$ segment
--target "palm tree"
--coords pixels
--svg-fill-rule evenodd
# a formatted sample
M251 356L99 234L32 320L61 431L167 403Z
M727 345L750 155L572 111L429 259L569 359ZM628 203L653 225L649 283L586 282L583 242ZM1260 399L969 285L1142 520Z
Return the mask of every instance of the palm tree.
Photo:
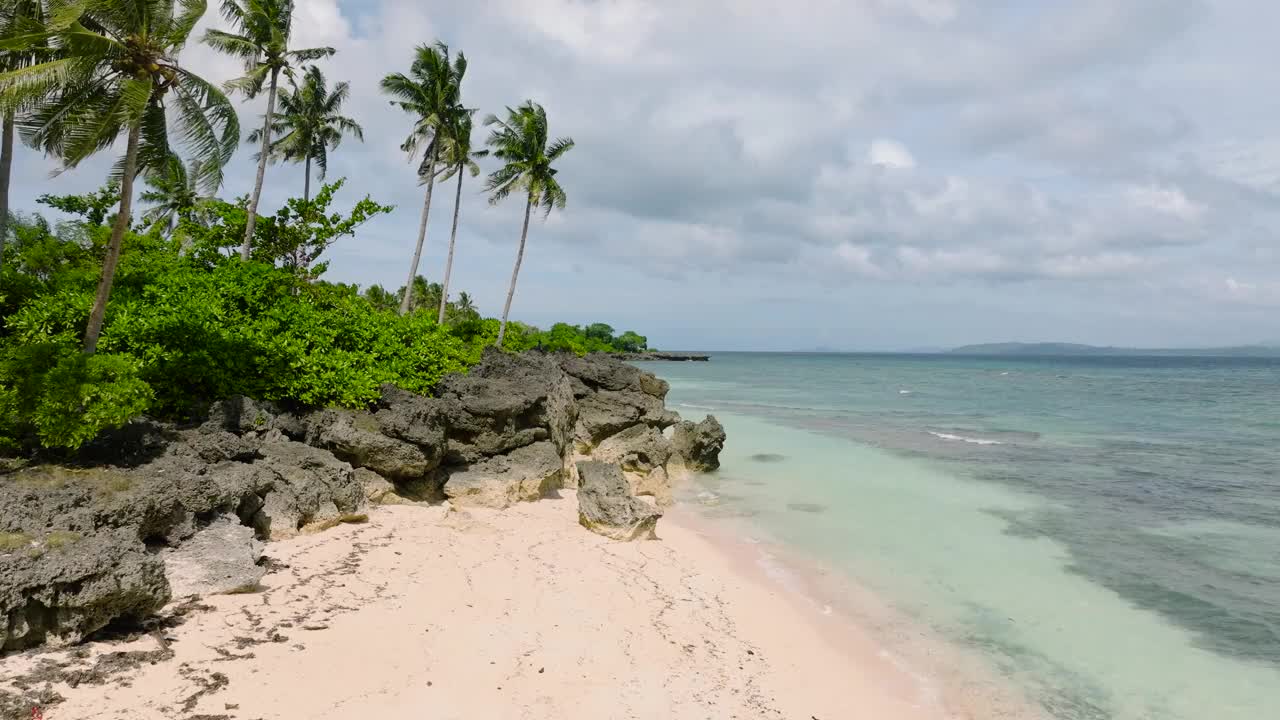
M293 0L222 0L222 15L239 32L231 33L219 30L208 30L203 38L205 43L219 51L243 59L246 75L226 84L228 91L239 91L249 98L256 98L266 86L267 92L267 105L260 137L261 147L255 183L249 202L244 240L241 247L241 259L248 261L257 217L257 211L270 152L270 141L280 73L292 77L294 64L333 56L335 48L327 47L292 50L288 48L292 26Z
M40 35L44 12L43 3L39 0L13 0L0 7L0 55L0 72L15 71L29 66L39 61L47 50L47 42L34 37ZM14 147L17 107L0 107L0 267L3 267L4 249L8 232L9 210L9 194Z
M181 219L192 218L201 205L213 199L212 195L202 194L199 185L200 167L198 162L193 162L189 169L176 154L161 167L148 174L144 181L149 188L140 195L140 199L152 205L141 218L152 227L164 227L166 234L172 234Z
M416 311L435 307L441 294L441 285L437 283L432 283L420 275L415 277L410 285L400 288L397 294L400 298L403 307L403 298L411 297L410 311Z
M129 228L135 175L161 167L173 154L168 137L171 124L192 157L198 161L201 184L211 189L220 185L222 168L232 155L239 140L239 125L234 106L219 89L178 64L176 56L206 9L206 0L78 0L56 6L48 21L31 38L31 42L48 42L57 49L57 56L32 65L0 74L0 107L32 106L17 122L26 142L60 159L65 169L74 167L87 158L113 145L122 133L126 136L126 153L114 170L120 181L120 204L104 260L102 275L85 332L84 352L95 352L125 232Z
M270 144L271 157L305 164L304 201L310 199L311 167L313 160L319 168L321 180L326 176L328 151L337 147L345 134L350 134L363 141L362 127L353 120L340 114L341 107L349 95L349 82L339 82L329 91L324 77L318 67L313 65L306 68L301 86L291 81L291 88L281 92L279 96L280 111L275 114L270 133L275 139ZM260 142L263 136L263 129L254 129L247 138L250 143Z
M401 147L413 159L423 149L423 159L417 174L426 183L426 193L417 240L400 309L401 314L408 313L412 304L413 280L416 276L425 240L434 185L446 123L459 109L460 83L468 65L462 52L451 64L448 46L439 42L434 46L417 46L409 75L394 73L385 76L381 82L382 90L394 98L391 104L417 116L413 130Z
M456 241L463 176L468 173L473 177L479 175L479 167L474 160L488 156L488 150L471 151L471 140L474 110L459 107L453 114L446 126L447 130L441 137L440 161L444 169L440 179L445 180L456 174L457 183L451 233L437 321L439 325L444 324L450 279Z
M453 314L456 318L465 320L479 317L479 313L475 306L472 297L464 291L459 293L458 298L451 304Z
M552 164L575 146L571 138L558 138L548 146L549 134L545 110L538 104L530 99L515 109L507 108L507 118L503 120L491 114L484 120L485 124L494 128L487 140L493 155L506 164L488 176L485 189L490 193L490 204L495 205L517 190L525 191L526 205L520 242L503 311L496 346L502 345L519 272L524 254L531 211L536 205L544 210L544 218L555 208L563 209L568 198L556 179L557 171Z

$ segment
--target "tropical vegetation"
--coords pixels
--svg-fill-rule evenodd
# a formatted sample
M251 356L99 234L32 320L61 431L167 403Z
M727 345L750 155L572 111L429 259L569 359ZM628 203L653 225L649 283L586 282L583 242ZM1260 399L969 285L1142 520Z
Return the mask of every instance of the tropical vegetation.
M442 141L449 124L458 113L465 112L460 103L461 83L467 67L466 57L461 52L451 63L449 48L441 42L433 46L423 45L418 47L409 74L391 73L381 80L382 91L394 97L391 104L415 116L413 129L401 146L412 162L420 150L423 157L417 173L427 187L414 253L410 264L406 289L400 308L401 315L409 312L412 306L413 287L426 237L435 181L438 172Z
M517 281L525 250L531 210L538 206L548 216L553 209L564 209L567 201L566 194L556 179L557 170L551 165L574 147L574 140L561 137L548 145L549 138L547 116L543 107L529 100L515 109L507 108L507 118L503 120L494 115L487 116L484 124L494 127L487 141L495 157L505 164L491 174L486 182L491 204L496 204L516 192L523 192L525 201L524 219L515 262L502 314L497 344L502 345Z
M359 122L343 114L349 83L329 83L315 62L333 55L333 48L292 48L292 0L222 0L221 11L231 30L209 29L203 42L244 61L245 75L220 88L178 63L178 54L207 10L205 0L9 0L0 11L0 295L0 449L75 447L143 412L168 419L197 415L213 400L235 394L305 406L364 406L376 400L384 382L427 393L442 375L470 367L486 346L576 352L646 350L647 338L600 323L584 326L559 323L544 331L509 319L534 207L546 214L567 204L554 164L574 145L571 139L550 140L546 111L532 100L484 122L492 129L486 150L472 147L474 113L460 98L468 60L441 43L417 47L408 73L390 73L379 85L414 123L402 148L414 162L426 197L405 284L395 290L326 281L333 245L353 240L365 223L396 210L365 195L337 210L345 181L329 181L312 193L313 169L323 181L343 137L364 138ZM464 176L476 176L488 154L501 163L484 184L492 204L515 194L525 200L524 219L510 284L500 318L485 318L468 292L450 293ZM15 213L8 209L8 181L17 141L48 157L68 171L123 140L124 151L100 190L80 195L43 195L39 211ZM258 148L255 183L240 198L221 199L224 169L241 142L239 115L223 90L266 99L262 124L247 136ZM456 180L450 245L439 283L420 272L434 184ZM304 165L303 191L272 212L259 212L266 165L274 160ZM134 213L135 193L145 209Z
M267 103L261 131L255 138L261 144L256 179L249 201L244 237L240 252L243 261L249 258L255 227L259 202L265 179L266 166L271 154L271 141L280 74L292 78L296 64L333 56L335 49L327 47L290 50L294 6L292 0L222 0L222 14L237 32L212 29L205 33L204 42L216 50L243 61L246 74L227 84L227 89L240 92L249 98L255 98L266 89ZM203 14L204 0L184 0L190 4L199 4Z
M290 87L279 94L280 111L273 114L269 152L271 158L304 164L304 201L311 198L312 163L319 169L319 179L324 180L328 167L328 151L338 148L344 136L351 135L363 142L363 129L356 121L341 114L341 107L350 95L349 82L338 82L330 91L323 73L316 65L306 67L301 85L290 79ZM264 129L255 129L248 135L248 143L260 143L264 136Z

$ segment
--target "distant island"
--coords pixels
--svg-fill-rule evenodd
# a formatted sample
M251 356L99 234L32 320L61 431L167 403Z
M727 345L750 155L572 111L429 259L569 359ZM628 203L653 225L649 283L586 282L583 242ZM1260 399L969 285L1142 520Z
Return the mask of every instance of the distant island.
M966 355L1038 356L1193 356L1216 357L1280 357L1280 347L1259 345L1206 348L1144 348L1106 347L1069 343L1031 343L1007 342L966 345L949 350L947 354Z

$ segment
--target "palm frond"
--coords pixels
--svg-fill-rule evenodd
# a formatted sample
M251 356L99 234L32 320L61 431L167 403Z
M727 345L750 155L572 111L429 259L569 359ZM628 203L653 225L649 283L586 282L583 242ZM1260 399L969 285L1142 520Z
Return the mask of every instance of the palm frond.
M140 122L141 126L140 140L135 170L136 174L147 174L161 169L174 156L169 144L165 111L162 104L153 98L149 103ZM113 180L122 180L125 158L121 156L114 167L111 176Z
M537 103L527 101L514 109L507 107L507 117L502 119L492 115L486 117L485 123L491 130L487 143L493 155L505 164L490 175L484 185L492 204L496 204L518 190L525 190L530 204L538 206L547 215L554 209L563 209L567 203L567 195L556 179L557 170L551 164L575 146L571 138L556 139L548 148L548 124L545 110Z
M88 157L112 145L117 137L126 129L141 122L152 96L153 86L150 79L128 78L109 88L104 95L105 102L96 117L88 118L68 129L66 143L61 153L63 162L68 167L74 167Z
M290 59L300 62L307 62L327 58L332 56L336 53L336 49L331 47L321 47L290 51L287 55Z
M224 54L243 59L256 59L260 53L258 48L252 40L242 35L234 34L215 29L211 29L206 31L202 41L214 49Z
M174 19L166 35L166 44L172 47L179 48L184 46L195 26L207 11L207 0L176 0L175 5L180 12Z
M233 104L217 87L191 72L180 69L180 80L174 88L174 95L177 100L177 124L180 134L180 142L187 148L188 154L200 165L200 185L213 191L221 185L223 168L233 155L239 143L240 129L239 120Z

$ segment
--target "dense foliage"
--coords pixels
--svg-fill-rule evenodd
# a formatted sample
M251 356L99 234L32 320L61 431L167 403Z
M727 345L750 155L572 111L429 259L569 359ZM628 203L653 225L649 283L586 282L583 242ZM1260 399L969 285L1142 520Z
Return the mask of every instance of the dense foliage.
M440 42L416 48L410 72L387 74L381 88L413 116L413 130L401 149L423 158L417 172L427 191L407 283L397 291L325 283L325 251L389 208L364 197L345 213L329 211L341 180L311 196L312 164L324 175L328 156L345 134L364 139L358 123L340 113L350 87L341 81L330 90L321 70L310 63L332 57L334 48L292 46L294 0L223 0L220 11L229 29L208 29L201 40L214 50L243 61L245 74L217 88L176 60L208 8L204 0L4 0L0 10L0 449L27 446L74 447L142 412L175 418L197 411L203 403L233 394L304 404L357 406L371 402L384 382L427 392L444 373L466 369L489 343L517 351L533 347L578 352L645 349L646 338L603 325L556 325L546 332L508 320L533 209L564 209L567 197L551 165L574 145L570 138L551 140L544 108L531 100L488 120L492 155L503 163L485 185L495 203L512 194L525 196L526 212L501 320L483 318L465 291L450 298L450 271L455 252L463 174L477 175L487 150L472 150L473 109L461 103L467 59ZM15 138L68 170L125 139L108 187L85 196L44 196L39 201L76 219L54 225L40 215L14 216L7 207ZM241 141L239 117L226 92L267 96L262 123L247 139L260 147L253 189L233 203L218 199L225 167ZM450 244L441 285L418 274L435 180L457 176ZM275 158L304 164L303 198L287 201L274 215L258 212L267 164ZM135 195L147 208L134 212Z
M395 311L402 293L321 281L325 262L314 262L335 240L352 235L361 222L391 209L364 197L345 213L329 209L342 181L324 187L311 202L292 199L276 215L263 217L256 226L252 263L236 257L246 219L244 205L211 200L182 220L170 237L145 220L125 235L124 249L97 355L82 354L79 345L111 231L116 194L112 187L84 196L42 198L41 202L77 217L55 225L39 215L16 216L0 280L0 445L76 446L140 413L179 418L200 410L207 401L236 394L309 405L363 406L375 400L383 382L426 393L446 373L465 370L498 335L499 320L482 318L464 292L449 308L444 325L436 323L439 286L418 278L420 305L403 317ZM642 349L645 338L629 332L616 337L608 325L573 326L559 323L546 332L514 322L508 326L507 348L517 350L539 347L577 352Z

